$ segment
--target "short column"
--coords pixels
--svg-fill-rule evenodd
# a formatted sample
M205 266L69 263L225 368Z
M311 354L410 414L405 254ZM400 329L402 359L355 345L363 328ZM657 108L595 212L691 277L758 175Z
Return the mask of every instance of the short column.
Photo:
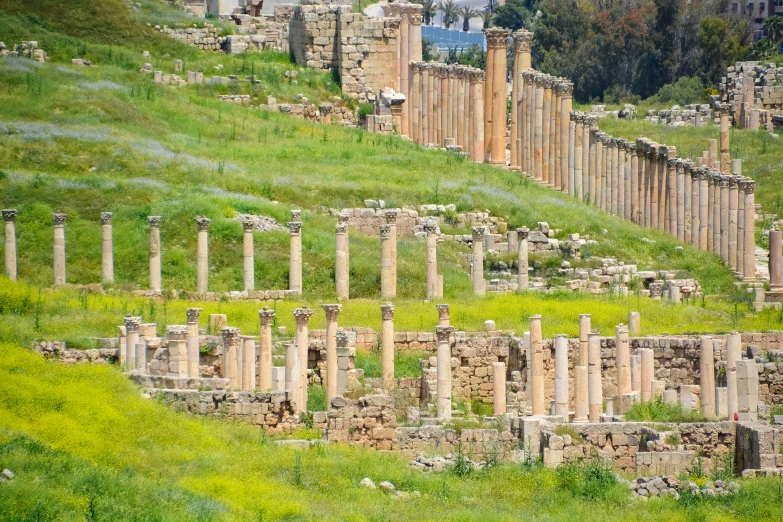
M104 284L110 284L114 282L113 240L112 225L112 212L101 212L102 234L102 280Z
M339 222L336 224L335 233L336 256L335 277L336 294L338 300L349 300L350 274L349 249L349 241L347 221L348 215L341 213L338 217Z
M484 296L486 291L485 288L483 259L484 261L483 242L483 237L485 233L485 226L472 227L472 279L474 295L480 296Z
M617 385L618 389L617 396L621 398L632 391L631 385L630 364L630 351L628 339L628 330L622 323L616 327L615 345L616 351ZM624 413L622 400L620 400L619 409L620 414Z
M433 223L428 221L424 225L424 229L426 236L426 295L428 300L436 299L441 297L438 291L439 287L438 282L437 255L437 226Z
M254 267L254 236L253 238L254 222L250 219L245 219L242 221L243 231L243 273L244 291L251 291L255 289Z
M654 354L652 349L647 348L643 348L639 350L641 358L641 399L644 403L653 399L652 390L652 382L654 379Z
M67 215L63 213L56 212L52 215L54 228L54 285L62 285L66 283L66 267L65 240L64 225Z
M493 376L493 408L495 416L505 415L507 410L506 409L506 366L504 362L492 362Z
M150 290L157 293L162 292L162 279L161 256L161 239L160 232L161 216L148 216L148 222L150 229L149 267L150 275L149 274Z
M5 267L6 275L9 280L17 280L17 249L15 227L15 220L18 214L16 209L2 209L2 215L5 226Z
M709 417L715 417L715 396L714 357L713 340L712 336L702 336L700 340L700 398L703 413Z
M296 325L296 332L295 339L298 351L298 357L300 362L299 387L298 393L299 399L299 411L307 411L308 395L308 379L307 374L309 355L309 349L308 328L309 320L315 310L305 307L293 309Z
M438 326L443 327L450 326L450 318L449 314L450 310L450 304L438 304L436 306L438 313Z
M392 298L396 296L393 294L392 275L391 269L392 259L392 245L391 241L392 233L391 226L385 224L380 226L381 254L381 298Z
M451 400L452 391L451 360L450 336L454 330L453 327L440 327L436 327L437 349L436 359L437 363L437 419L443 421L447 421L451 419L451 413L452 409Z
M303 409L301 401L302 400L300 378L301 380L301 361L299 357L297 344L294 342L286 345L285 360L285 389L289 392L291 399L294 403L293 408L298 412L306 410L306 404Z
M197 254L197 289L198 293L206 293L208 290L208 227L211 220L203 216L195 217L198 229Z
M738 420L742 422L756 422L758 419L758 394L759 382L756 361L751 359L737 361L738 414Z
M139 333L142 317L125 316L124 322L126 333L126 353L124 358L125 360L125 371L131 371L136 369L136 346L139 342Z
M260 329L259 359L258 357L258 386L261 392L272 391L272 370L273 366L272 349L272 322L276 311L265 307L259 311Z
M730 176L721 176L720 183L720 255L725 264L729 264L729 182Z
M630 357L631 377L631 391L641 393L641 355L633 355Z
M241 335L241 390L246 391L253 391L256 387L257 380L256 371L256 351L255 336Z
M325 312L326 318L326 374L327 404L331 405L333 399L338 396L337 387L337 375L338 371L337 352L337 341L338 317L341 310L341 305L337 304L323 304L321 306Z
M391 303L387 303L381 306L382 323L381 342L382 380L385 391L391 391L394 387L394 321L394 305Z
M635 334L641 332L641 319L640 312L629 312L628 316L628 320L629 326L628 324L629 333L633 333Z
M544 373L543 360L543 344L541 324L541 315L534 315L530 317L530 339L531 363L531 377L532 415L546 415L545 400Z
M221 336L223 344L223 352L221 368L221 376L230 380L229 389L236 390L240 390L239 382L241 378L238 372L239 366L240 336L240 332L239 328L233 327L223 327L221 330Z
M199 319L202 308L189 308L186 310L187 320L187 337L186 341L187 353L187 375L191 378L196 378L200 377L200 360L199 331Z
M188 362L187 339L189 328L185 325L170 325L166 327L166 338L169 358L168 369L168 375L184 379L188 377Z
M603 412L603 396L601 366L600 338L598 333L588 333L588 413L589 422L600 422L601 416Z
M776 224L769 233L769 256L768 265L770 276L770 290L776 292L783 291L783 253L781 250L783 244L782 239L782 232Z
M727 419L733 420L734 414L738 412L737 366L737 362L742 359L741 348L741 336L737 331L733 331L727 336L726 347L726 373L727 395Z
M554 390L555 414L563 416L567 422L568 419L569 403L568 397L569 391L568 366L568 340L567 335L560 334L555 337L555 383Z
M730 163L729 131L729 116L726 111L722 111L720 115L720 170L724 173L729 173Z
M529 276L528 271L529 267L528 260L528 251L529 245L528 241L529 231L528 227L521 227L516 230L517 235L518 261L518 289L520 291L529 289Z
M302 222L293 221L287 223L290 235L289 272L289 290L296 295L302 295Z

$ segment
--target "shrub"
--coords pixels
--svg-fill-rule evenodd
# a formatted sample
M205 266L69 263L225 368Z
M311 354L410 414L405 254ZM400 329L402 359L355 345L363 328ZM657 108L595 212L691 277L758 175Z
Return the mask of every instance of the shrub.
M656 94L649 99L655 103L675 103L680 105L684 105L703 102L706 94L704 85L699 78L680 77L675 84L666 84L662 86Z
M372 115L374 111L372 103L364 102L366 103L360 103L358 109L358 116L360 121L366 120L368 115Z
M556 478L559 487L570 492L574 497L581 497L591 500L607 500L613 498L619 499L624 493L614 473L612 461L601 458L595 449L590 457L579 461L574 461L556 469Z
M699 410L694 410L683 408L681 404L668 404L664 403L662 397L658 396L652 401L636 403L631 406L627 411L625 415L626 420L633 421L674 422L674 423L695 422L703 422L707 420L704 414Z

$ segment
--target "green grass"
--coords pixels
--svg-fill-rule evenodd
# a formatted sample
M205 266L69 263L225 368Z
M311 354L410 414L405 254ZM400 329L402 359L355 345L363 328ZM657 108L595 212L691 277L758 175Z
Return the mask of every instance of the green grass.
M418 351L404 351L396 350L394 356L394 370L395 378L417 377L421 376L421 369L419 365L419 359L429 357L433 353ZM355 366L364 370L365 377L372 377L374 378L382 376L382 367L381 354L379 350L372 350L368 351L357 351L355 359Z
M651 401L635 403L626 411L625 416L626 420L631 421L667 422L682 423L704 422L710 420L698 409L688 409L683 407L680 403L670 404L664 403L662 397L658 396L655 400Z

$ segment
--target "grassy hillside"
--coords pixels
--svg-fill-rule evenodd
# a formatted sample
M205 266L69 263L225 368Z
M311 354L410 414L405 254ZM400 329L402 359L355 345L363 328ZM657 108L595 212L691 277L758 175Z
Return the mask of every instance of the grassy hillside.
M318 445L305 451L281 447L250 426L183 416L143 397L116 369L98 366L65 367L48 363L25 350L8 343L0 345L0 467L13 469L17 479L0 485L0 510L7 521L155 520L178 521L345 520L510 520L531 519L597 521L645 520L656 521L702 520L721 521L745 519L752 513L754 520L781 520L783 505L773 478L743 483L739 494L730 498L683 498L679 502L661 499L631 503L625 487L601 476L592 478L577 469L547 470L516 465L501 466L461 477L451 474L425 474L411 469L403 457L343 447ZM371 477L376 483L387 479L404 491L419 491L422 496L399 499L358 486L363 477Z

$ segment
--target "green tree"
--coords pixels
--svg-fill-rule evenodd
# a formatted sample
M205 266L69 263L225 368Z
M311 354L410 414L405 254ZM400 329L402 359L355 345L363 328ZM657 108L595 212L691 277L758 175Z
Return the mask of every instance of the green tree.
M479 11L470 7L465 7L459 8L458 6L457 11L458 15L463 18L463 31L468 33L469 29L469 23L470 19L478 17L480 15Z
M424 38L422 40L422 61L425 62L435 61L436 57L433 53L434 41Z
M431 25L436 12L436 4L435 0L423 0L419 3L423 6L422 12L424 25Z
M495 15L491 10L486 9L480 13L480 17L482 20L482 27L485 29L490 28Z
M725 61L727 46L726 41L729 35L729 22L721 17L715 16L709 16L702 19L697 30L697 37L698 45L702 52L703 60L703 77L710 84L716 83L725 69Z
M458 7L454 0L443 0L438 5L438 10L440 10L442 14L442 22L446 29L450 29L452 23L458 20Z
M779 42L783 36L783 16L778 15L774 15L769 17L764 21L763 28L768 39L774 42Z
M514 30L522 29L527 26L526 21L532 18L534 12L531 12L532 4L531 0L508 0L506 4L498 7L495 11L494 16L494 21L496 26Z

